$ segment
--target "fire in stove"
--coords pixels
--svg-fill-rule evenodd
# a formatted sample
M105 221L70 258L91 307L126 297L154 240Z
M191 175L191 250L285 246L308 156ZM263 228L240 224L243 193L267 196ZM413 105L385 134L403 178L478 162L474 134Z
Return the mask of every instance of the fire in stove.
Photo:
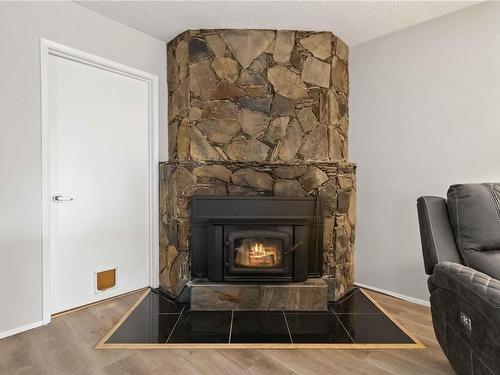
M252 268L267 268L280 266L282 262L282 255L278 244L271 243L276 241L262 240L262 241L251 239L243 239L240 246L235 249L235 263L240 266Z
M264 247L264 244L260 243L256 243L249 252L249 263L252 265L261 266L272 265L276 264L277 252L275 248Z

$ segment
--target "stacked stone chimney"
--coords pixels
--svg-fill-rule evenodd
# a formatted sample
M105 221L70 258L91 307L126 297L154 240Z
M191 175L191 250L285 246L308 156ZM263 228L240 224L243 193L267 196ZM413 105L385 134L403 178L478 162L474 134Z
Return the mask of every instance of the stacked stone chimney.
M348 47L330 32L315 32L280 30L190 30L181 34L168 44L168 109L169 161L160 165L160 206L161 211L160 240L160 286L175 294L183 284L180 280L189 278L190 250L190 198L194 195L242 195L321 196L323 204L323 277L328 285L329 300L339 299L353 284L355 212L355 165L348 162Z

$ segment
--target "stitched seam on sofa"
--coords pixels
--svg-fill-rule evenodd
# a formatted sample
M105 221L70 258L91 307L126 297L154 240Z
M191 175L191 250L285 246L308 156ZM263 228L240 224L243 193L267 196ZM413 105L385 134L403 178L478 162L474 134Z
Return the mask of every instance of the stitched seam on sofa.
M487 293L487 292L490 287L491 281L494 279L490 278L488 281L487 285L486 286L486 295Z
M490 369L490 368L477 354L475 358L483 364L483 366L485 366L493 375L494 373L492 369Z
M453 190L455 197L456 214L457 226L457 240L459 253L460 253L465 264L468 265L467 259L465 258L461 241L460 230L459 212L458 197L457 190L455 187Z
M446 323L445 322L445 327L448 328L450 328L453 332L459 336L464 345L468 348L469 348L470 352L475 354L475 358L477 358L490 372L494 373L479 357L473 349L466 341L462 339L462 337L458 331L456 330L451 326ZM471 360L471 367L473 362Z
M495 190L494 186L488 185L491 191L493 196L496 203L497 211L497 215L498 213L499 219L500 219L500 193ZM500 224L500 220L499 221Z
M458 281L460 285L463 285L466 289L470 290L473 294L477 295L477 296L488 304L496 308L500 308L500 305L497 305L493 303L478 293L473 289L461 282L461 279L454 274L450 272L446 269L444 269L443 272L447 273L449 276ZM499 289L494 288L497 290ZM472 282L474 281L472 280L471 280Z
M492 183L491 185L493 189L494 189L497 194L500 194L500 183Z
M500 224L500 199L497 195L495 190L488 184L482 184L489 192L491 196L492 201L496 209L497 213L497 215L499 219L498 223Z
M462 343L468 348L470 353L475 353L472 349L470 345L463 339L461 334L450 325L449 326L446 322L445 325L445 326L455 333L459 338L461 342ZM472 365L472 360L471 362L471 367ZM473 374L473 372L470 373Z
M479 360L479 357L470 345L463 339L461 333L456 330L455 330L453 326L450 325L446 322L444 323L445 329L451 329L454 333L458 335L461 340L464 344L466 346L470 349L470 351L474 353ZM449 292L451 293L459 298L461 297L454 292L452 291ZM481 359L481 361L486 368L491 371L491 370ZM485 320L486 318L480 311L479 313Z
M470 355L470 360L469 358L471 367L471 373L474 374L474 364L473 357L474 359L473 355L474 353L472 349L469 351Z

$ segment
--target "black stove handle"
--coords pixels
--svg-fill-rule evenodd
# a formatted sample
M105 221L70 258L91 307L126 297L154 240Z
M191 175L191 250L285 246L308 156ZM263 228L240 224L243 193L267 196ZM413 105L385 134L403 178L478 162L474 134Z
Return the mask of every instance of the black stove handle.
M285 255L287 255L292 252L299 248L304 243L301 241L299 242L284 252Z

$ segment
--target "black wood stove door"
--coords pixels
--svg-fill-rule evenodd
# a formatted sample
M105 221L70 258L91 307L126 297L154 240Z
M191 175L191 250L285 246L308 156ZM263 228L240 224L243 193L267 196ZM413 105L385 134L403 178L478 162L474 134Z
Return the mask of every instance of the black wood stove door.
M281 225L277 223L268 223L241 222L237 223L212 223L210 228L209 257L207 277L211 281L275 281L279 282L302 281L307 280L308 253L308 227L301 225Z

